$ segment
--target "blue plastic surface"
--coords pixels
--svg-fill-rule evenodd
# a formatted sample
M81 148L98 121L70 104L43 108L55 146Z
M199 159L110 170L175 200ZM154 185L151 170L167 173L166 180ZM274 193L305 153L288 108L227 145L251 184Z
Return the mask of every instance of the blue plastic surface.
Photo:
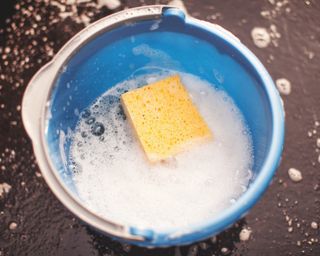
M77 114L90 105L98 97L112 86L137 74L155 72L155 67L177 70L193 74L208 81L218 88L227 92L242 112L253 138L254 156L254 177L247 192L231 207L212 220L206 220L190 228L191 233L181 236L169 237L179 230L171 230L166 233L158 234L149 230L143 231L132 227L131 231L137 234L146 236L146 242L136 242L141 245L162 246L188 243L205 238L224 229L238 219L252 207L266 189L275 171L281 154L284 134L284 123L283 112L279 96L269 75L257 58L245 47L225 32L194 20L185 20L181 13L169 9L165 11L163 17L159 20L140 21L129 25L124 25L118 28L95 37L79 50L69 61L58 76L51 95L51 118L48 123L48 130L46 136L51 157L62 179L70 189L70 193L77 194L71 178L72 173L64 163L60 153L68 155L70 141L66 140L63 152L59 146L59 139L62 131L66 134L75 127L79 118ZM141 46L149 48L150 54L142 54L134 50ZM161 54L154 52L159 50Z

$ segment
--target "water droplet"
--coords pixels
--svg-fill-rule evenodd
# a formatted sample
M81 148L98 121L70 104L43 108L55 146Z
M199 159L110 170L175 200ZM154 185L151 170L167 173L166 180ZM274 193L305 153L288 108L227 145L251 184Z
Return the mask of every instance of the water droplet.
M96 122L91 128L91 130L92 134L96 136L100 136L104 133L105 129L104 125L102 123Z

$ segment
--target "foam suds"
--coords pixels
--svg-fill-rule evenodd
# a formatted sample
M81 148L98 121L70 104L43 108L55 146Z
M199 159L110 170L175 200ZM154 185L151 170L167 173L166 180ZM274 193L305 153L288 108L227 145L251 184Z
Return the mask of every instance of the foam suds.
M255 45L260 48L264 48L268 46L270 44L271 40L270 35L267 30L267 29L260 27L256 27L252 29L251 34L253 40Z
M212 131L214 139L210 142L190 148L189 150L173 157L164 163L152 164L148 162L140 145L132 133L132 128L127 121L120 104L119 98L122 93L158 80L172 74L169 70L152 75L142 75L114 86L94 102L91 107L80 114L81 118L76 128L70 150L69 163L74 172L74 182L81 198L90 209L109 220L120 223L142 228L151 228L157 230L170 229L176 227L182 228L212 218L220 211L231 205L245 191L251 176L251 169L253 163L251 139L244 124L241 114L232 101L225 93L214 89L206 82L194 76L187 74L181 74L182 81L188 90L193 101Z

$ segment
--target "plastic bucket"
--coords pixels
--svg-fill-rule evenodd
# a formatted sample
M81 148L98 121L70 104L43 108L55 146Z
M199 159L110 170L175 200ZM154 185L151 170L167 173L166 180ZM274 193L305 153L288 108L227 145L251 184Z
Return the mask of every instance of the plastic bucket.
M144 246L166 246L190 243L213 235L221 231L246 214L262 195L268 186L278 165L282 150L284 137L284 116L281 100L272 80L260 61L233 35L219 26L195 19L187 15L177 8L157 5L125 10L100 20L84 29L70 40L56 55L52 61L44 66L31 80L23 98L22 111L24 125L32 140L35 154L44 178L51 189L60 201L72 212L86 223L103 233L122 240ZM253 138L254 156L254 176L247 191L230 207L211 220L199 220L198 224L182 230L174 229L160 233L131 226L126 226L101 217L90 211L81 201L72 180L72 172L68 169L67 158L70 142L67 138L68 133L74 129L79 117L77 113L81 112L110 87L126 79L136 72L153 73L156 68L167 68L193 74L202 78L224 91L231 97L242 112ZM148 51L138 51L139 47L145 47Z

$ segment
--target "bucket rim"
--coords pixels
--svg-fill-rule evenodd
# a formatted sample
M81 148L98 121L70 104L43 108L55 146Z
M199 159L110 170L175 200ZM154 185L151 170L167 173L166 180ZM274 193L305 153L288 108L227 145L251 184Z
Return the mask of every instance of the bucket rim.
M161 16L166 8L178 8L164 5L152 5L128 9L114 14L99 20L85 28L69 40L53 58L50 69L46 71L55 74L53 79L48 86L46 96L42 104L42 112L40 120L38 138L33 138L34 148L37 148L36 152L37 160L40 162L41 170L46 181L50 188L60 201L72 212L78 217L96 229L122 239L126 239L139 245L164 246L194 242L220 232L240 218L257 202L270 183L278 165L282 151L284 139L284 112L280 97L272 79L262 64L255 55L234 36L229 32L217 25L206 22L193 18L187 14L183 16L186 24L204 30L217 36L231 47L239 52L248 64L252 66L261 81L261 84L267 96L273 123L271 134L270 148L260 169L259 173L246 192L242 194L235 204L222 211L211 219L191 226L186 229L174 228L170 230L158 232L157 231L118 224L103 217L95 213L89 209L77 198L72 194L61 179L51 159L45 134L46 126L46 115L48 107L47 102L51 94L55 80L61 67L85 44L93 37L119 26L131 20L151 19ZM125 13L131 12L134 14L127 16L125 20L118 18ZM40 140L40 143L34 143L34 140Z

